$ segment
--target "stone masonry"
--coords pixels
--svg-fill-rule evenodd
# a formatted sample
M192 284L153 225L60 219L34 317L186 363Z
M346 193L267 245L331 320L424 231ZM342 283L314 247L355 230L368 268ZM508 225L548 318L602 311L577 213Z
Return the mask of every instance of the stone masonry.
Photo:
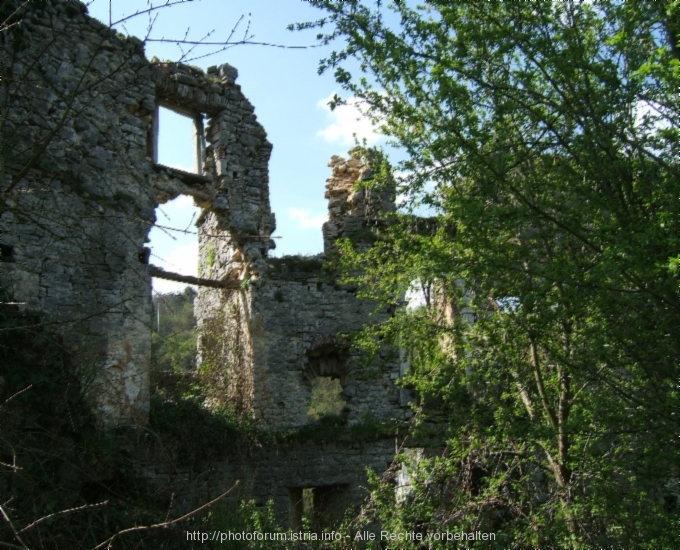
M154 220L153 167L147 156L147 135L155 102L154 69L145 58L140 40L123 38L87 17L85 7L78 2L53 2L40 9L29 3L15 40L4 43L0 53L3 75L2 159L0 240L3 250L0 281L13 300L41 313L63 337L65 347L73 354L88 395L104 424L144 423L148 413L150 336L149 319L151 312L148 269L141 261L145 238Z
M364 235L369 236L366 230L376 229L387 224L385 216L395 211L393 192L389 190L378 191L361 188L357 189L356 184L370 179L373 175L373 170L359 158L359 149L352 149L348 160L334 154L328 164L332 169L332 175L327 181L325 197L329 200L329 220L323 225L324 251L329 254L334 248L334 244L337 239L351 236L356 246L366 246Z
M123 37L87 16L84 4L69 0L52 0L44 9L28 4L15 44L7 43L0 53L6 83L2 89L7 114L2 120L2 210L0 214L1 284L14 301L39 312L63 335L66 347L74 353L90 398L104 425L144 423L148 414L151 303L148 249L144 247L158 205L182 194L191 195L209 218L219 212L219 223L239 233L258 232L269 235L275 223L268 204L267 163L272 146L236 82L237 70L227 64L206 73L186 65L146 61L140 40ZM197 129L197 162L201 167L200 174L188 174L155 164L159 104L195 118ZM272 243L266 239L243 248L255 263Z
M311 380L320 375L340 380L347 419L350 425L371 418L378 420L403 420L410 415L410 409L402 407L395 381L402 375L398 354L387 348L371 367L364 364L361 357L350 351L342 336L355 332L364 325L384 320L389 312L375 312L376 304L356 298L354 289L338 285L331 274L324 269L325 255L310 258L294 256L272 259L259 255L267 241L268 234L236 235L234 231L221 231L218 213L203 221L199 248L201 269L212 278L249 281L242 291L201 289L196 308L200 331L200 359L221 365L223 370L224 404L238 403L238 407L269 428L300 427L310 422L307 415L311 397ZM393 199L387 194L371 193L363 189L355 190L355 183L369 174L371 168L361 160L357 149L346 159L334 155L329 164L333 171L328 181L329 217L323 228L326 253L333 253L335 239L345 236L356 236L360 239L378 224L385 223L384 214L395 210Z
M356 298L355 289L341 286L324 267L326 256L269 258L276 221L269 204L268 162L272 146L236 81L239 72L227 63L204 71L184 64L145 59L142 41L120 35L88 16L86 7L79 0L46 0L44 7L28 2L16 40L5 42L0 50L0 287L2 300L39 313L62 337L77 366L87 397L103 427L145 424L150 398L149 378L152 318L150 272L148 238L157 206L184 193L203 209L197 224L199 235L199 277L223 288L201 287L195 308L199 327L199 365L213 370L212 405L225 405L256 420L266 430L296 429L308 425L312 383L318 376L339 380L346 424L407 420L411 414L395 383L404 369L395 350L386 349L369 366L347 344L345 336L386 317L390 311L374 312L376 305ZM299 522L298 497L304 488L314 487L320 503L337 507L359 500L367 464L380 471L393 459L394 439L356 445L350 442L287 448L283 464L277 450L264 449L253 465L225 463L208 477L215 483L250 468L249 490L261 504L273 496L280 519L288 509L291 523ZM333 156L327 188L329 220L323 227L325 254L333 254L336 238L360 235L384 223L383 214L394 210L393 196L355 189L355 182L370 178L370 169L353 150L348 159ZM161 105L193 118L196 174L157 164L158 114ZM144 467L151 479L162 475L152 463ZM170 485L182 485L183 472L174 472Z

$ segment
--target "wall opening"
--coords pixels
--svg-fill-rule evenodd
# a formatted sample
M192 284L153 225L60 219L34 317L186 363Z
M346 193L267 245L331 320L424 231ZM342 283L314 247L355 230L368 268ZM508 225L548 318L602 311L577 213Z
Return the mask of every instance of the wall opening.
M181 195L175 199L160 205L156 208L156 222L149 232L149 262L167 271L184 275L197 276L198 258L198 240L197 229L194 224L200 214L200 208L195 206L191 196ZM160 294L183 292L188 284L153 278L153 289L155 293Z
M307 414L309 419L315 421L327 417L341 416L346 405L342 386L339 380L328 377L316 377L311 381L312 387L310 403Z
M150 147L154 162L158 164L186 172L201 175L203 171L204 154L205 146L203 116L199 113L192 113L163 105L158 105L154 119L153 131Z
M336 527L341 521L346 510L350 503L349 485L345 484L311 487L289 488L290 506L289 513L290 525L293 530L320 531Z
M196 367L197 341L196 319L194 313L194 301L198 292L190 286L185 286L184 291L170 294L155 294L152 300L154 311L152 337L151 360L152 376L161 376L166 373L181 374L194 371Z
M14 251L14 247L10 245L0 244L0 262L15 262Z
M340 417L345 410L347 402L343 389L347 382L347 353L345 349L334 342L327 342L308 351L304 375L311 384L311 395L309 407L307 413L309 419L315 421L327 417Z

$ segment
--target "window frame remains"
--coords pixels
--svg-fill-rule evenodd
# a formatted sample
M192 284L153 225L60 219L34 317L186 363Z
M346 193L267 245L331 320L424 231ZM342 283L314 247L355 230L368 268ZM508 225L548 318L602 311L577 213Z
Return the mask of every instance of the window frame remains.
M167 101L157 100L154 109L148 142L148 153L156 169L169 171L183 180L190 180L186 183L200 183L211 180L204 174L205 154L206 146L204 117L203 113L190 110ZM194 172L188 172L159 163L160 108L166 109L179 115L189 118L192 122L192 144L194 164Z

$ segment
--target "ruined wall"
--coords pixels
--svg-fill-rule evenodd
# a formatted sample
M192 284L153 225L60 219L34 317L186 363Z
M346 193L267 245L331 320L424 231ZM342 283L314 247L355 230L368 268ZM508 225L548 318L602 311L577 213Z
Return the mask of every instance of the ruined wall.
M347 508L357 508L369 494L366 467L379 474L391 466L395 451L395 440L391 438L380 441L352 441L348 439L335 442L303 441L276 446L245 449L242 454L230 453L216 461L200 462L178 467L164 450L151 445L135 456L138 470L155 487L160 499L169 499L175 494L174 505L177 512L188 511L222 493L239 480L241 485L236 496L253 499L258 507L264 509L269 500L273 500L276 519L280 526L301 527L295 525L295 499L302 488L331 489L336 493L331 498L335 514L324 523L327 528L340 519Z
M305 425L311 421L307 416L311 398L311 380L316 376L329 376L339 379L343 387L342 396L346 403L344 414L351 425L369 417L382 420L404 419L404 413L398 405L398 391L394 383L399 375L398 358L388 350L370 365L364 365L360 356L349 352L339 335L353 333L363 325L384 319L386 315L370 317L376 305L357 299L352 292L337 286L320 268L319 261L313 270L307 270L308 265L296 266L293 258L270 261L271 268L266 278L254 283L252 293L253 329L259 337L266 338L259 361L254 364L254 375L256 387L254 406L256 417L269 425L280 427ZM324 371L324 364L332 363Z
M265 426L274 429L301 427L311 422L308 413L311 400L312 381L317 375L339 379L342 386L341 398L346 402L343 413L350 425L368 418L383 420L403 420L410 415L394 382L400 377L400 363L397 351L388 349L370 365L365 365L360 356L350 350L340 335L354 333L364 325L384 320L389 312L373 315L376 305L356 298L354 290L338 285L332 273L323 270L324 256L309 258L294 256L277 259L265 258L268 233L260 229L249 236L219 238L220 215L216 214L203 223L204 236L209 226L212 237L203 237L200 242L200 265L212 278L248 280L242 290L231 291L203 289L197 301L202 369L223 372L215 378L224 390L222 404L246 411ZM328 180L329 220L324 226L324 239L327 252L333 251L335 240L343 236L359 237L384 222L386 213L395 210L391 194L354 190L354 184L361 179L370 177L370 167L362 162L356 149L347 160L336 156L331 159L332 175Z
M266 138L266 133L254 114L254 108L242 93L239 85L235 83L239 72L228 64L217 67L210 67L206 73L196 68L181 63L154 63L156 83L156 97L158 103L206 121L204 132L205 146L202 150L202 178L196 178L157 166L156 170L161 176L154 183L159 202L170 200L181 194L193 195L196 204L204 209L198 224L203 238L215 238L221 248L213 253L225 261L230 261L231 240L244 249L247 261L254 264L275 244L268 238L275 228L275 220L269 206L268 163L272 147ZM253 242L248 244L238 240L249 236ZM203 265L202 274L207 275ZM253 240L254 235L262 237Z
M77 2L53 2L43 9L29 9L14 39L4 43L1 55L6 78L5 117L1 130L4 167L0 224L0 241L6 253L0 266L1 284L13 300L42 313L63 336L65 345L73 354L88 393L103 417L122 424L144 422L148 411L149 320L151 311L149 277L139 258L148 231L154 220L154 202L150 178L153 171L147 159L146 142L149 112L136 107L154 104L152 71L139 41L122 39L85 15L85 7Z
M341 287L323 267L324 257L269 259L275 220L269 206L268 162L272 147L236 81L238 71L227 64L204 71L179 63L147 61L140 40L122 37L86 15L85 5L75 0L48 0L44 8L29 3L17 40L0 50L3 103L0 223L0 289L13 301L38 312L62 335L100 422L109 426L146 423L149 409L149 374L152 309L147 235L155 220L155 207L182 194L190 195L203 210L197 223L200 249L199 276L212 281L235 282L230 289L201 288L195 307L200 329L199 361L203 373L212 369L209 405L226 405L257 420L264 429L290 429L308 425L312 380L321 376L340 380L345 406L340 424L401 420L411 416L395 385L401 366L395 350L387 350L369 366L350 350L341 336L384 318L389 312L371 315L376 305L357 299L352 288ZM210 489L237 475L247 480L248 492L261 504L274 496L280 520L289 521L290 501L305 487L317 487L319 502L340 508L361 498L367 465L381 472L394 454L392 438L362 443L347 438L332 445L303 442L264 448L244 462L229 453L202 478ZM394 208L391 197L354 190L354 183L371 170L354 155L349 160L334 158L328 188L330 218L323 231L328 252L337 237L352 235L384 223L381 213ZM157 165L158 112L160 104L194 118L197 174ZM139 466L146 476L175 486L181 495L192 495L193 466L169 474L155 457Z
M178 63L146 61L140 40L123 38L87 16L83 4L70 0L53 0L44 8L28 9L17 43L3 50L3 65L9 77L7 118L2 127L4 182L0 245L3 251L2 284L16 302L43 313L57 326L89 386L90 397L105 424L143 423L148 410L148 376L150 345L150 286L144 242L155 219L154 207L185 193L204 209L199 219L200 275L206 279L246 281L251 286L237 291L202 289L196 306L201 332L200 362L227 370L219 399L245 410L272 427L291 427L306 424L311 378L319 375L342 379L350 423L368 414L383 418L399 417L393 381L399 376L398 362L387 360L368 373L335 339L339 333L353 332L368 322L373 306L334 284L317 261L310 269L288 271L289 262L272 262L267 256L276 222L269 205L268 168L271 144L236 82L238 72L228 64L203 71ZM326 249L331 250L335 239L380 224L379 213L394 207L389 197L373 196L352 186L369 169L354 155L347 160L334 157L328 188L330 220L324 227ZM197 174L189 174L156 164L159 104L193 117L196 124ZM330 360L336 365L328 373L317 370Z
M237 72L232 66L212 67L207 73L184 64L148 62L139 39L125 38L88 16L84 4L74 0L49 0L44 8L28 2L22 22L0 52L2 67L2 159L0 219L0 286L14 302L42 313L64 338L102 424L146 423L149 406L149 372L151 329L151 295L146 238L155 220L155 207L182 194L190 194L203 209L202 222L223 236L260 233L269 236L275 222L268 206L267 163L272 148L236 82ZM161 104L195 118L198 174L190 174L157 165L158 108ZM240 248L254 266L272 243L262 239Z
M355 246L360 249L370 246L372 238L371 232L379 229L388 223L388 216L396 210L394 190L391 186L380 190L374 189L356 188L356 184L370 179L374 176L370 163L364 163L360 157L360 149L351 149L349 158L333 155L328 165L332 170L332 175L327 181L325 196L328 200L329 220L323 224L324 251L327 255L335 249L335 240L351 237Z

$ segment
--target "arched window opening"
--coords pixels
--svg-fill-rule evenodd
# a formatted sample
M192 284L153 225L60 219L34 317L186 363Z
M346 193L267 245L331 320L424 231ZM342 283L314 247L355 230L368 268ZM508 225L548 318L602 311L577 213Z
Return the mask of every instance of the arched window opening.
M307 414L310 420L319 420L325 417L338 417L342 415L347 404L347 397L344 393L343 389L347 382L347 351L333 341L316 347L307 353L307 363L303 374L311 384L311 397Z

